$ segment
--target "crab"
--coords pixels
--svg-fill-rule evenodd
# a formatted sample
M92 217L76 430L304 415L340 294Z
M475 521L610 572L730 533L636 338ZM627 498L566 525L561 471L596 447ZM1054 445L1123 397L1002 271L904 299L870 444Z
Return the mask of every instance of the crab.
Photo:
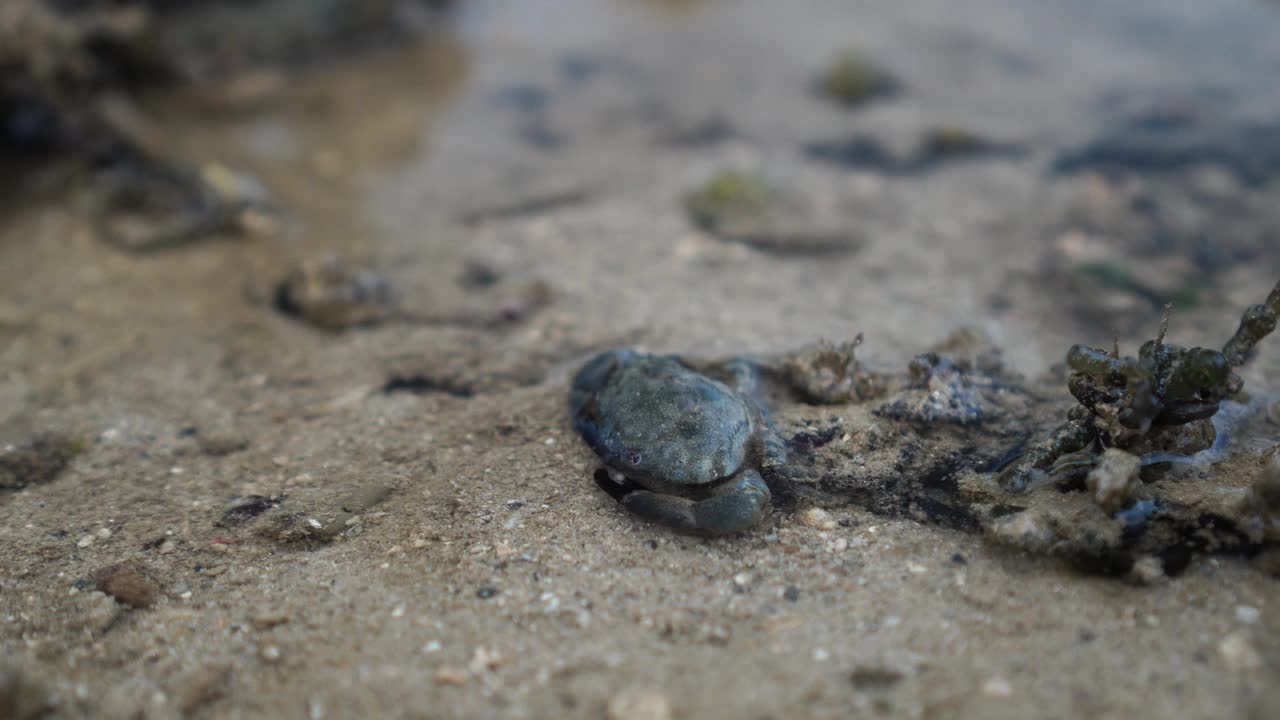
M707 368L730 383L708 376L677 356L645 354L629 350L613 350L596 355L579 370L571 384L570 410L575 428L606 467L596 475L598 484L629 511L646 520L691 534L720 535L743 531L757 524L770 511L772 495L761 473L786 463L785 447L753 393L757 370L746 360L733 360Z

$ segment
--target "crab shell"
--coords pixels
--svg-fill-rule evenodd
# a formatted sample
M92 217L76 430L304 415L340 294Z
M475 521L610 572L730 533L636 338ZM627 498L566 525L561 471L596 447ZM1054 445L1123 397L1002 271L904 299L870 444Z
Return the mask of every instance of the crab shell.
M600 354L587 363L573 379L570 404L575 427L608 468L649 487L710 485L734 476L745 466L757 428L753 410L747 401L724 384L692 370L672 356L643 355L626 349Z

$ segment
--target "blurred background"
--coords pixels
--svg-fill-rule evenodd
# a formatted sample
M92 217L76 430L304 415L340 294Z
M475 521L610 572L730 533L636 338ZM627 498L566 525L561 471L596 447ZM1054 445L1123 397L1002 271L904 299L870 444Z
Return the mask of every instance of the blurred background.
M643 333L647 342L683 351L764 351L864 331L871 356L897 357L958 324L980 324L1011 346L1018 364L1034 372L1057 360L1068 342L1150 332L1163 304L1175 303L1176 327L1217 329L1276 274L1275 176L1280 163L1278 7L1262 0L1160 3L983 1L957 13L942 2L876 3L659 2L273 1L184 2L12 0L0 15L0 111L5 179L4 277L9 315L41 312L103 294L96 310L116 320L172 312L166 303L130 304L143 289L201 304L201 325L229 320L247 283L265 297L298 262L330 254L380 273L406 309L427 316L452 313L460 264L502 266L545 281L580 323ZM764 194L720 218L696 213L688 199L717 180L759 182Z

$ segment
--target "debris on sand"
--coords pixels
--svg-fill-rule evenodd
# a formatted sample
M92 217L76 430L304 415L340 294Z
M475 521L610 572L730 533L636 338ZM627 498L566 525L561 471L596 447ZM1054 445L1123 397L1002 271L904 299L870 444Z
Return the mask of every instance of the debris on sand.
M798 351L789 355L783 364L783 372L790 386L801 394L805 401L820 404L842 404L867 400L883 395L886 390L884 377L863 368L856 358L856 348L864 341L860 333L853 340L836 345L826 340L819 340L815 346Z
M15 490L52 481L64 470L73 458L85 449L84 442L74 436L58 433L0 432L0 490Z
M321 329L332 331L338 331L353 327L372 325L390 317L395 310L390 284L384 277L372 269L348 264L334 254L325 254L305 259L297 265L279 285L275 297L275 306L280 311Z
M158 589L154 583L143 575L131 562L121 562L98 570L94 575L94 584L96 589L113 598L121 604L136 609L148 608L155 603L159 595Z

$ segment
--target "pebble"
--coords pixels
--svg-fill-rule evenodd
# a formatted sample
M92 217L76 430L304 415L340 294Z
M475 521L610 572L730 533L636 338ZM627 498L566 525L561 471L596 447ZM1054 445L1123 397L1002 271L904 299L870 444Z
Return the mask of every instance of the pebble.
M892 667L876 666L867 666L859 665L850 673L849 680L856 689L864 691L871 690L881 690L892 687L902 681L905 676L903 672Z
M608 703L606 714L607 720L670 720L672 713L669 701L661 690L653 688L628 688L613 696Z
M252 626L257 630L265 630L287 623L291 620L289 615L281 611L268 610L255 615L251 620Z
M437 685L459 687L465 686L467 684L469 677L465 671L455 668L445 666L437 669L433 679Z
M1141 462L1138 457L1117 448L1107 448L1102 454L1098 463L1087 475L1086 484L1095 502L1107 512L1116 512L1126 505L1142 485L1139 475Z
M176 695L177 707L183 717L190 717L199 708L217 700L226 694L226 687L229 676L229 668L224 667L201 668L186 677L178 686Z
M928 568L920 563L908 562L906 567L909 573L916 575L923 575L928 573Z
M1008 680L998 676L990 678L983 683L982 692L988 696L1004 698L1010 697L1012 693L1012 687Z
M210 456L219 457L233 454L245 449L250 445L247 438L234 432L226 431L214 431L197 435L197 443L201 451Z
M736 589L743 590L749 588L754 577L750 573L742 572L735 575L732 580Z
M92 634L97 635L105 632L118 621L122 613L126 612L121 606L110 597L99 591L94 591L86 594L75 602L76 612L75 616L77 625Z
M468 667L471 673L477 675L487 671L493 671L506 662L506 658L497 651L488 649L482 646L479 646L474 649L473 655Z
M1226 636L1219 641L1217 648L1219 654L1227 668L1236 672L1245 672L1255 670L1262 666L1262 658L1259 652L1253 645L1245 633L1241 632L1235 632Z
M130 563L118 563L98 570L94 575L96 589L110 596L121 604L137 609L150 607L157 599L158 591L155 585L141 574Z
M265 644L259 647L259 656L264 662L271 663L279 662L282 658L283 654L280 648L273 644Z
M1241 605L1235 608L1235 614L1238 621L1247 624L1256 624L1260 619L1260 612L1256 607Z
M821 508L816 507L812 507L807 509L800 514L800 519L801 523L809 527L821 530L834 530L838 525L836 521L829 512Z
M81 537L76 544L78 548L88 548L96 542L97 538L92 533Z
M1145 555L1136 559L1131 569L1131 574L1134 580L1143 585L1155 585L1167 580L1161 558Z

